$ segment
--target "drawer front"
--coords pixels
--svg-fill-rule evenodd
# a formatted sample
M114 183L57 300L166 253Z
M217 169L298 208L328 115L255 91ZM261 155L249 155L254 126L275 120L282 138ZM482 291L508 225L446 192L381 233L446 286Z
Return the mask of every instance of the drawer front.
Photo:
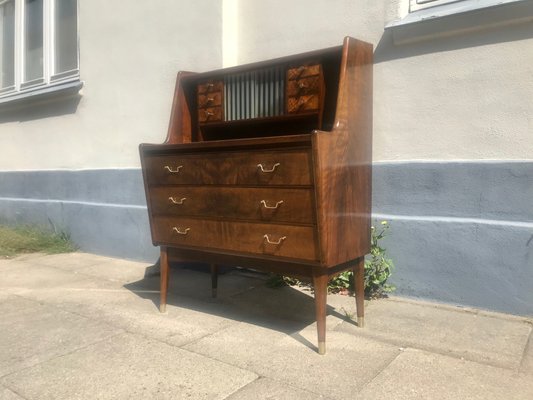
M208 185L212 184L221 185L303 185L307 186L312 184L311 165L311 156L309 151L304 150L277 152L273 151L269 152L187 154L167 156L146 156L144 160L146 171L146 178L149 185L173 184L178 185Z
M321 64L315 64L313 65L301 66L293 68L289 68L287 71L287 80L293 80L307 77L321 74Z
M214 92L214 93L198 95L198 108L212 107L221 106L222 104L222 93L220 92Z
M217 187L163 186L151 188L150 194L152 213L156 215L183 216L197 216L217 218L295 223L314 224L316 219L313 204L313 193L311 189L253 188Z
M305 95L298 97L289 97L287 101L287 113L297 113L301 112L319 110L319 95Z
M321 80L319 76L313 76L315 77L304 78L296 80L292 80L288 81L287 94L289 96L300 96L310 94L318 93L320 89L321 84Z
M222 107L211 107L209 108L199 109L198 112L198 121L201 123L209 122L222 121L222 117L223 115L222 111Z
M154 241L159 244L178 246L188 246L233 251L247 253L278 256L309 260L318 260L314 228L297 226L206 220L186 218L176 218L154 217Z
M198 85L197 89L197 93L200 94L216 92L222 92L223 90L223 82L221 81L208 81Z

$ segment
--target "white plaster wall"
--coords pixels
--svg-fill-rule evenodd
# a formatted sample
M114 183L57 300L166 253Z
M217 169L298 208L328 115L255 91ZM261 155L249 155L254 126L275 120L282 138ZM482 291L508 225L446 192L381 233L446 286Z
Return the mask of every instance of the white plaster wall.
M207 70L220 67L222 63L222 5L220 1L204 0L159 0L155 2L128 1L80 0L79 24L80 36L80 61L81 79L84 83L79 104L75 110L70 107L41 106L28 109L19 119L0 118L0 170L23 170L139 167L138 143L143 142L163 142L166 133L177 70Z
M57 108L51 113L39 111L11 121L0 118L0 170L18 170L139 167L137 145L141 142L161 142L165 137L176 74L177 70L209 70L223 65L240 64L340 44L346 34L373 43L375 48L374 99L374 160L533 160L533 39L533 24L524 24L449 38L436 39L416 44L396 46L384 28L387 22L405 15L405 0L271 0L267 2L262 0L159 0L157 4L150 2L80 0L80 19L81 77L84 82L80 102L74 110Z
M374 93L374 160L426 160L533 159L533 70L533 27L531 23L453 37L436 39L416 44L395 46L384 28L387 22L405 15L405 2L401 0L302 0L282 1L239 0L238 62L242 63L340 44L344 36L348 35L373 43L375 48Z

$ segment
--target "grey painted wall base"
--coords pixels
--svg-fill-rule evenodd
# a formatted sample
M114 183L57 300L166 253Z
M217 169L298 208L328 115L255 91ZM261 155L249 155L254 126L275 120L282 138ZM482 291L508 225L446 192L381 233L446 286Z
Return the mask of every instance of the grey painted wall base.
M436 162L378 163L374 166L373 194L374 218L391 220L391 232L385 243L387 249L396 266L392 281L397 287L398 294L525 315L533 315L533 166L533 162ZM0 221L39 224L68 232L81 250L106 255L155 262L159 252L151 243L140 169L113 170L0 172Z

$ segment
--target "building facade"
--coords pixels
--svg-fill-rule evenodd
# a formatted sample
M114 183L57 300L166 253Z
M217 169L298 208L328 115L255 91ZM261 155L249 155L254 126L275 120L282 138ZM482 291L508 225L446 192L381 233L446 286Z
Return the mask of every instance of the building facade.
M533 0L318 0L312 1L200 0L196 1L162 0L156 3L90 0L0 0L0 220L10 223L36 223L69 233L83 251L155 262L159 253L151 244L138 153L138 143L162 143L166 133L177 70L202 71L338 45L346 35L374 43L374 148L373 213L376 220L389 220L392 231L385 244L396 266L393 278L399 294L526 315L533 315L533 101Z

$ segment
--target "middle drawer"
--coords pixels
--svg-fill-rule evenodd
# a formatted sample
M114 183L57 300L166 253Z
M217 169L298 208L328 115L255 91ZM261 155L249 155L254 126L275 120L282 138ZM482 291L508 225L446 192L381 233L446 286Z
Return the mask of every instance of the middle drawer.
M244 220L254 220L309 224L314 224L316 219L313 204L313 193L311 189L283 188L254 188L169 186L153 187L150 192L150 198L153 214L158 215L196 216Z

